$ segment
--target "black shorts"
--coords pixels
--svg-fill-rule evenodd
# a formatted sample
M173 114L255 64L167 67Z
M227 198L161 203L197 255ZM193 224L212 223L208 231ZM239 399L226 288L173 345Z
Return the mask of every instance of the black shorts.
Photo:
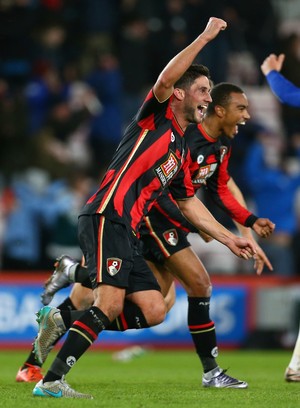
M78 234L80 246L83 253L91 282L94 289L101 283L126 289L126 294L147 290L161 290L155 277L142 256L137 250L137 243L135 243L136 238L131 238L130 233L124 224L113 222L102 215L83 215L79 217L78 226Z
M185 248L191 246L187 238L188 233L177 226L167 218L154 207L153 207L148 215L145 219L140 229L140 239L141 243L140 247L140 251L144 258L150 261L161 263L165 262L165 259Z

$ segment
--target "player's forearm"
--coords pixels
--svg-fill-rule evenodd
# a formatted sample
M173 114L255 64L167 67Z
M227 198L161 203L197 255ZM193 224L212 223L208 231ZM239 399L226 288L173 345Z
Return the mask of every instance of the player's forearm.
M182 201L178 201L178 205L183 214L188 220L191 223L199 230L203 231L207 234L220 242L228 247L228 242L234 238L234 235L215 219L213 216L200 200L195 197Z
M208 42L208 41L200 36L183 50L176 55L167 65L161 73L158 79L165 88L169 88L173 86L181 77L190 66L193 62L199 53L204 47Z
M250 227L247 227L235 221L234 222L239 232L242 237L250 239L253 238L252 233L252 231Z
M266 77L267 80L272 91L280 100L282 102L291 106L300 107L300 88L297 87L277 71L273 70Z
M245 200L243 195L240 189L232 178L232 176L227 183L229 190L234 198L238 201L239 204L246 208L247 208Z
M231 217L233 221L238 223L247 227L252 227L253 223L258 219L253 213L248 210L242 193L231 177L226 184L219 184L218 189L214 189L210 190L210 194L213 201L225 212Z

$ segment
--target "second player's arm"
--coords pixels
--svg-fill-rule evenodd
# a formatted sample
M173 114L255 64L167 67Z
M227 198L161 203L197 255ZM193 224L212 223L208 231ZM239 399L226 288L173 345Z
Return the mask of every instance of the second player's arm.
M245 238L238 237L232 233L216 220L210 212L196 196L183 200L177 200L179 208L188 221L192 223L198 230L201 230L226 246L236 255L245 259L251 258L256 252L256 248L254 244Z
M252 230L248 227L246 227L237 222L233 220L237 228L243 237L248 239L252 241L252 242L256 244L257 252L255 256L255 261L254 268L259 276L262 272L265 264L269 270L273 270L273 267L271 263L265 253L262 249L256 242L252 234ZM241 205L247 209L247 206L243 195L241 191L232 178L230 178L227 184L229 189L231 193L239 203Z

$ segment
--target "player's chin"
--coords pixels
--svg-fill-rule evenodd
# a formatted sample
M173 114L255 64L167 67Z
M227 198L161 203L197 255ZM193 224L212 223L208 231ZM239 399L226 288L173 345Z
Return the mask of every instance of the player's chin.
M230 139L234 139L237 133L234 132L236 131L231 131L227 133L226 132L226 136Z

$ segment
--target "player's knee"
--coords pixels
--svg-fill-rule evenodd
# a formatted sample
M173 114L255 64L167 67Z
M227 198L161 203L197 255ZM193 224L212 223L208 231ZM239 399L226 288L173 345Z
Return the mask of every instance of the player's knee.
M203 279L199 276L194 280L193 284L189 286L188 291L188 295L194 297L210 297L212 292L212 285L210 279Z
M149 309L148 307L148 311L146 316L145 317L147 322L149 326L154 326L159 324L163 322L166 316L167 311L165 303L162 297L162 301L153 303Z

